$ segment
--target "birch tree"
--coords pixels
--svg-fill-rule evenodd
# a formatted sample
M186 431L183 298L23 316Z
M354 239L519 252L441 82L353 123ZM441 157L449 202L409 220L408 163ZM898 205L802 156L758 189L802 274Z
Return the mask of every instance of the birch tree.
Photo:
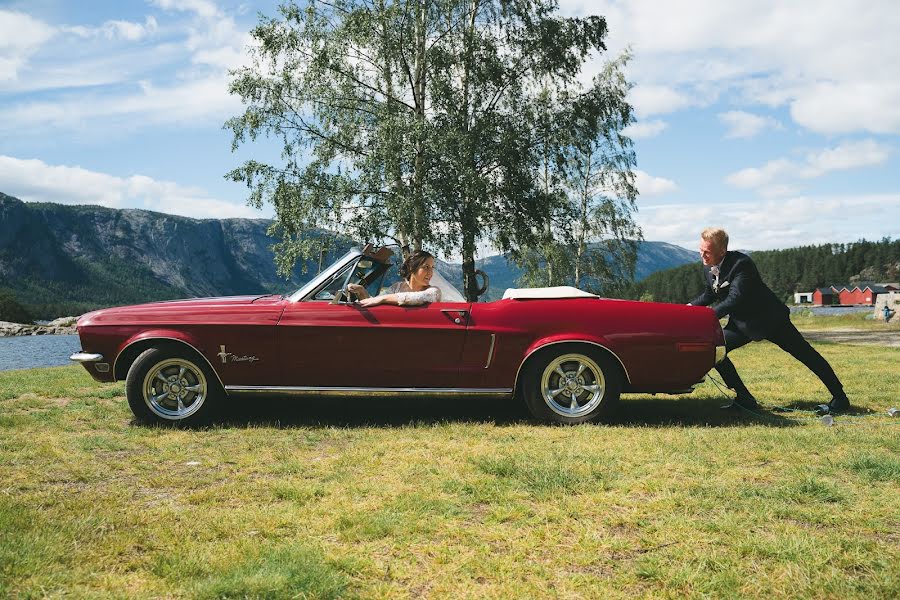
M227 176L248 186L251 205L273 204L275 211L276 252L282 272L317 250L308 230L323 228L361 240L390 239L409 249L426 248L462 256L466 297L476 299L475 256L479 242L489 242L500 251L518 255L544 238L546 208L557 209L561 202L534 177L542 155L553 142L540 140L541 89L563 102L560 114L569 114L592 93L579 87L578 78L586 59L603 51L607 25L601 17L565 18L557 14L556 0L310 0L303 3L289 2L280 7L278 18L264 18L254 30L250 65L234 73L230 90L242 98L246 110L226 123L233 133L233 149L262 137L276 137L282 148L280 161L247 161Z

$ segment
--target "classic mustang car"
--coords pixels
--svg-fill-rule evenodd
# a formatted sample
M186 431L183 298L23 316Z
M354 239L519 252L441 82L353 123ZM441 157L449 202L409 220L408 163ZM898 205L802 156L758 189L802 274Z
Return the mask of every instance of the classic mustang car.
M464 303L456 290L446 290L440 302L418 306L379 305L367 309L354 302L347 285L359 282L374 296L399 277L389 250L353 249L290 296L266 295L178 300L97 310L80 317L77 326L83 350L73 355L97 381L125 380L127 401L139 422L205 423L227 398L266 395L289 396L422 396L522 398L537 419L571 424L594 420L612 410L621 392L688 393L725 354L723 330L710 308L604 299L570 287L508 290L501 301Z

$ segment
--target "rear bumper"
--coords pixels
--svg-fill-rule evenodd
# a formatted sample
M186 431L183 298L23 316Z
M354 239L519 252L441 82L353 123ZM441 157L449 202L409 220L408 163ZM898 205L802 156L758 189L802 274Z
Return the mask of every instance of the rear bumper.
M718 345L720 346L716 346L715 357L715 364L719 364L725 358L726 354L726 346L722 345Z
M77 362L83 363L90 362L98 362L103 361L104 357L100 354L87 353L83 352L79 352L70 356L70 360Z

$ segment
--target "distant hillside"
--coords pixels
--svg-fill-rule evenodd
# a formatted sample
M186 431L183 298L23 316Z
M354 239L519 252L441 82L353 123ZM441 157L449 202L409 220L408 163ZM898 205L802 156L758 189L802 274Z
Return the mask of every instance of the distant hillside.
M96 206L74 206L45 203L25 203L0 193L0 289L7 288L37 316L48 318L65 313L73 314L99 307L185 297L280 292L297 287L309 277L298 267L288 281L277 275L270 247L274 241L265 234L270 221L249 219L199 220L134 209L117 210ZM317 265L311 263L306 266L315 274ZM336 249L332 255L346 251L345 247Z
M0 292L9 292L36 317L45 318L81 313L99 307L185 297L263 293L283 293L298 287L318 271L318 265L309 261L305 272L299 265L287 281L276 274L271 245L276 241L265 234L272 221L260 219L194 219L134 209L119 210L95 206L76 206L47 203L26 203L0 192ZM662 242L643 242L638 254L637 278L662 269L696 260L696 253ZM514 287L521 272L499 255L480 260L477 265L492 277L488 299L499 298L507 287ZM461 283L461 264L441 263L438 268L452 283ZM351 245L347 240L324 258L327 265Z
M794 293L798 291L812 291L817 288L834 285L840 286L865 282L896 281L900 278L900 240L887 239L876 242L862 240L849 244L829 244L777 250L752 252L752 257L766 283L778 297L787 302L792 302ZM697 263L657 272L633 285L626 295L632 299L647 298L662 302L683 303L699 294L705 285L701 264Z

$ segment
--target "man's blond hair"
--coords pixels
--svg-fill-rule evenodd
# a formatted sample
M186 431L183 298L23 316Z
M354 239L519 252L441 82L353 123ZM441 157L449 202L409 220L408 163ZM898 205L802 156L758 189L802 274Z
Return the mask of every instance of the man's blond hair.
M703 230L701 234L701 237L704 241L711 242L718 248L722 250L727 250L729 239L727 232L723 229L719 228L710 227Z

